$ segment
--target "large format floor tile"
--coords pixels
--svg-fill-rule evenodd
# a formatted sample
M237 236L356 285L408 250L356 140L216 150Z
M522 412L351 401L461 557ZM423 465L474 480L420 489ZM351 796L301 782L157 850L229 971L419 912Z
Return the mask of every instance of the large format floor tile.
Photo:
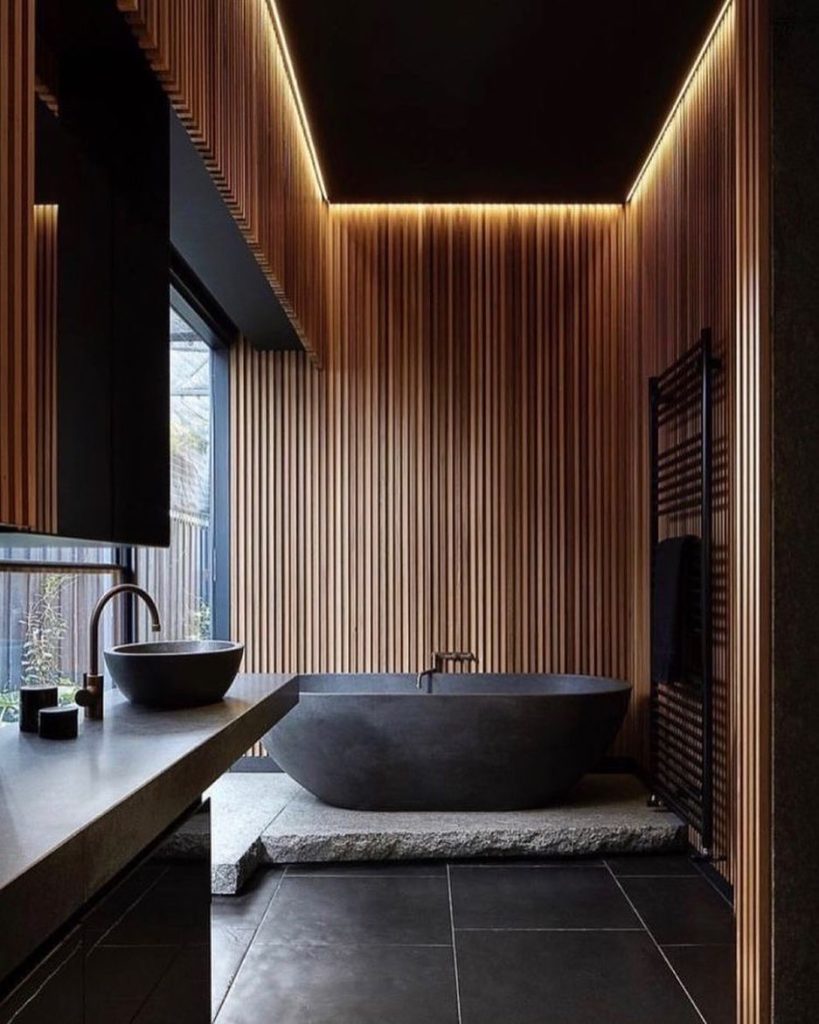
M664 947L664 951L685 986L700 1009L709 1024L735 1024L735 972L736 948L732 945L718 946L676 946Z
M253 945L217 1019L217 1024L354 1024L458 1024L453 958L451 948L421 947L330 946L297 947ZM493 1024L505 1019L500 1015Z
M294 864L288 867L288 878L303 876L334 875L347 877L358 876L387 876L391 877L408 876L423 876L446 877L447 867L446 862L437 860L395 861L381 861L342 862Z
M606 868L558 866L548 868L502 867L469 867L453 866L451 872L455 929L598 928L640 928L641 924Z
M260 926L255 943L323 945L341 944L430 945L451 944L451 924L447 881L446 877L371 877L351 875L347 876L286 877Z
M733 1024L733 946L719 944L722 936L733 939L732 911L685 857L621 857L607 863L542 861L449 863L440 862L306 865L268 876L240 908L232 901L214 901L214 941L224 946L214 967L215 1006L241 961L216 1024L330 1024L592 1024L703 1024ZM455 945L453 951L449 880L451 884ZM655 946L658 941L708 944ZM457 984L461 995L461 1017L457 1010Z
M701 1019L650 939L644 932L521 932L475 931L456 934L462 1024L657 1024L701 1024Z
M256 932L253 928L243 928L226 925L213 925L211 932L211 970L212 1016L215 1016L221 1005Z
M707 881L701 877L651 878L621 878L620 882L659 944L731 944L734 939L734 922L732 910Z
M211 906L212 920L215 925L255 929L261 921L282 879L283 873L282 869L268 869L256 873L240 895L222 896L213 896Z
M606 862L614 874L621 877L697 876L702 877L688 856L681 854L669 854L665 855L620 855L606 858Z

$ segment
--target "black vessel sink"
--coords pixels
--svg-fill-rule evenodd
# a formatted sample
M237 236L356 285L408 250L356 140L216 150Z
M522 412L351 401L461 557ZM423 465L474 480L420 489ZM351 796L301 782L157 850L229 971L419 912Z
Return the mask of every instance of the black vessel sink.
M116 646L104 652L106 666L120 691L133 703L162 708L184 708L213 703L223 698L237 674L244 653L244 644L229 641L203 640L136 643Z

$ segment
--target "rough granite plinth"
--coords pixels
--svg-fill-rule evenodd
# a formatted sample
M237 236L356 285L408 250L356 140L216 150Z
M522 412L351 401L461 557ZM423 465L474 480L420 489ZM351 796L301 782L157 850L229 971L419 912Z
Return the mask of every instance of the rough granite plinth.
M624 775L588 775L561 806L528 811L502 812L357 812L325 805L284 774L229 773L221 778L208 792L212 810L212 893L222 895L237 894L261 863L285 864L318 861L353 861L491 856L577 856L622 852L656 853L683 848L686 840L685 828L675 814L646 807L647 792L635 777ZM195 856L203 841L193 834L174 836L175 854L184 857Z
M285 777L258 774L226 773L204 794L211 800L211 832L209 845L207 835L202 832L203 825L195 815L165 843L163 850L165 855L187 860L211 855L211 892L216 895L232 895L238 893L266 857L260 837L264 830L291 799L293 795L286 787L271 785L270 780Z
M315 861L339 861L533 855L567 856L622 852L658 852L683 848L686 828L673 813L647 808L647 793L636 778L626 775L588 775L561 806L527 811L501 812L358 812L326 806L285 775L266 778L288 801L260 836L266 861L279 864Z

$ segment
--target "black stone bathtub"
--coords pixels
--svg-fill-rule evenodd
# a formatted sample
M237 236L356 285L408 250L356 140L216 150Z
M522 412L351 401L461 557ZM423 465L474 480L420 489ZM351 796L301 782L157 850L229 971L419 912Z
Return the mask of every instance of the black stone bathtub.
M285 772L324 802L341 807L366 810L508 810L541 807L556 801L600 760L618 732L629 702L630 684L610 679L570 675L438 674L419 691L412 675L301 675L299 704L263 738L265 749Z

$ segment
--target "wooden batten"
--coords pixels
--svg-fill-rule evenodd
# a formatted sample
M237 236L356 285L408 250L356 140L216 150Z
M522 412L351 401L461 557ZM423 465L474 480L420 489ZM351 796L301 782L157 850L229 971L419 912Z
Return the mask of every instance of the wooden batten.
M38 528L36 333L34 307L35 261L34 212L34 5L28 0L5 0L0 7L0 523L26 528Z
M771 1019L771 600L771 474L770 199L770 12L767 0L737 0L736 125L736 258L735 262L736 346L734 355L735 397L733 410L734 452L732 483L735 495L732 529L736 571L732 607L732 658L736 688L736 803L738 956L737 960L738 1024L767 1024Z
M35 366L37 399L36 416L36 453L37 499L36 526L39 532L53 533L57 531L57 448L58 414L57 391L58 209L57 205L38 205L34 207L36 251L36 347Z

